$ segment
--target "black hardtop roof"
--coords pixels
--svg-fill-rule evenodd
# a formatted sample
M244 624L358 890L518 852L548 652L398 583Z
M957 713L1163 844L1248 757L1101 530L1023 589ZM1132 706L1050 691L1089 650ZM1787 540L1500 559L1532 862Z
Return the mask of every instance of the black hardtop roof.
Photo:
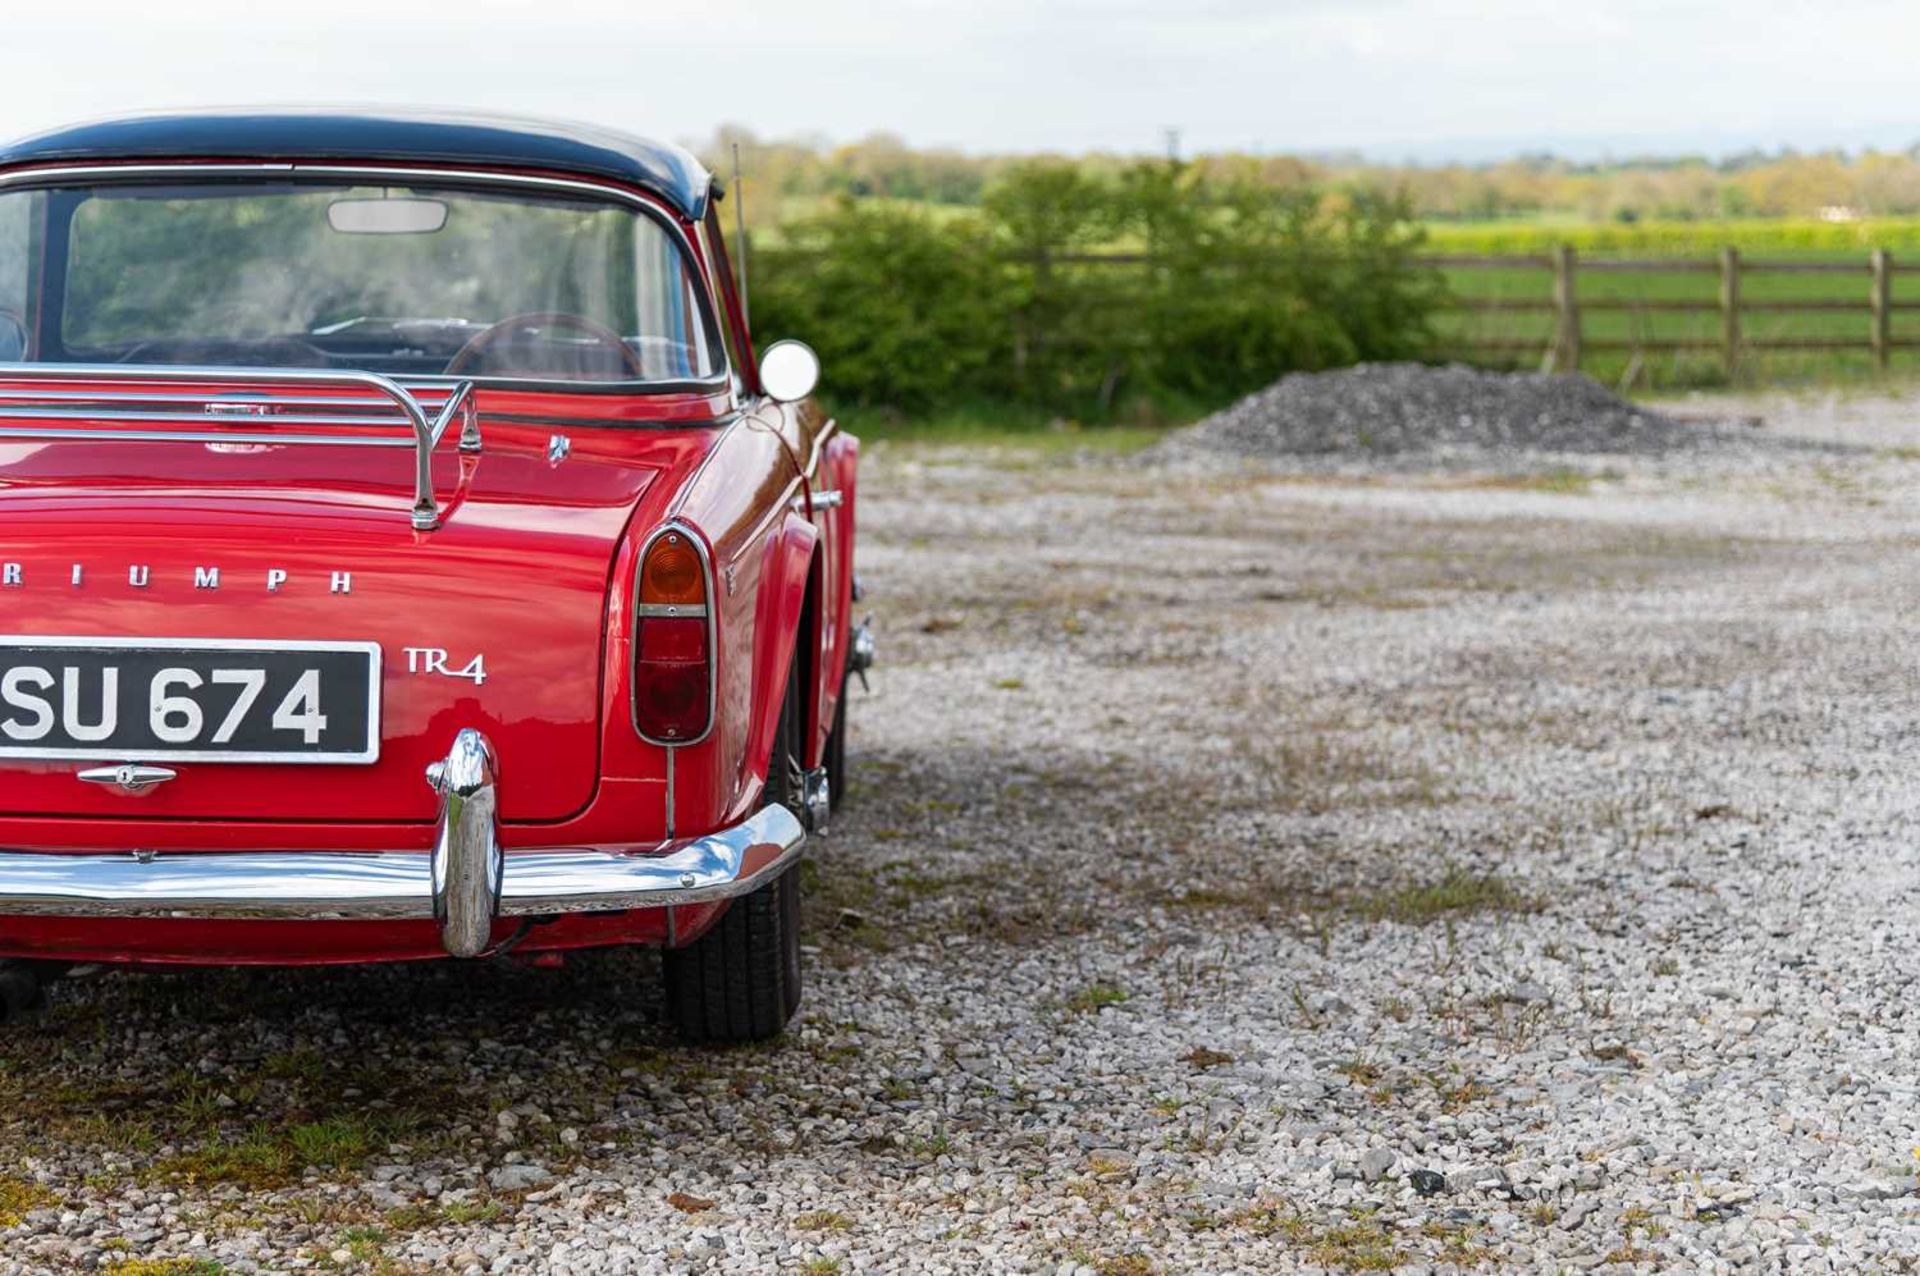
M170 160L328 161L399 161L533 169L617 181L648 190L691 219L704 216L715 182L696 157L682 148L592 126L530 118L460 111L270 108L146 114L75 125L0 145L0 170L29 164Z

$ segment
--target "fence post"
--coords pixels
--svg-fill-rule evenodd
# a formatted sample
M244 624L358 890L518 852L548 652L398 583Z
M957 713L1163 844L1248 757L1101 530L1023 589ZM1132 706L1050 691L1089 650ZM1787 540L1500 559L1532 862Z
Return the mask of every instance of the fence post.
M1740 301L1740 257L1737 248L1728 246L1722 248L1720 256L1720 305L1722 313L1722 355L1724 376L1730 381L1734 378L1739 360L1741 340Z
M1568 243L1556 247L1553 260L1554 266L1553 300L1556 312L1555 344L1549 358L1551 372L1578 372L1581 354L1581 335L1576 283L1577 258L1574 247Z
M1020 311L1015 327L1013 346L1013 371L1016 387L1023 391L1026 384L1030 359L1039 340L1034 314L1035 306L1030 300ZM1037 299L1045 290L1051 267L1051 254L1048 248L1042 247L1029 259L1034 283L1032 297Z
M1883 249L1874 249L1871 256L1872 283L1870 300L1872 315L1871 343L1876 367L1881 372L1888 371L1891 348L1891 288L1892 264L1890 251Z

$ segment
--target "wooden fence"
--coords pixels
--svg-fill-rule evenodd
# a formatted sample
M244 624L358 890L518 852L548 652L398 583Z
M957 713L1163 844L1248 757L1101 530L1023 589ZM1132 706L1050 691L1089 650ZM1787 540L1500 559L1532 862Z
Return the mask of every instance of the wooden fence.
M1895 302L1892 285L1895 273L1920 273L1920 266L1895 267L1890 252L1874 249L1863 262L1744 258L1735 248L1722 248L1717 260L1579 258L1573 246L1561 245L1548 255L1437 255L1421 258L1426 265L1449 270L1537 268L1551 271L1551 295L1538 300L1479 298L1455 299L1453 309L1476 313L1535 313L1552 315L1552 330L1542 353L1542 370L1578 370L1583 354L1604 352L1630 355L1629 380L1647 354L1717 350L1729 378L1748 351L1868 351L1878 367L1885 370L1894 349L1920 349L1920 339L1896 339L1891 328L1895 311L1920 311L1920 302ZM1718 275L1718 300L1621 299L1579 300L1579 276L1588 272L1646 274L1692 273ZM1591 340L1582 337L1582 315L1599 312L1718 314L1720 331L1716 337ZM1742 300L1742 280L1757 274L1820 274L1858 276L1868 284L1860 301L1806 299L1762 301ZM1753 339L1743 335L1742 316L1759 313L1854 313L1863 317L1858 338L1796 337ZM1516 355L1542 349L1541 340L1468 339L1450 343L1463 353Z

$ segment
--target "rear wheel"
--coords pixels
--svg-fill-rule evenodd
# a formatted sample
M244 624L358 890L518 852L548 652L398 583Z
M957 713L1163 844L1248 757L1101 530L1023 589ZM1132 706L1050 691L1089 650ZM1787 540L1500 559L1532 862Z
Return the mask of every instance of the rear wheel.
M0 959L0 1022L18 1022L46 1009L49 1003L47 987L64 973L66 967L59 963L18 959Z
M701 938L685 948L667 950L662 959L668 1009L681 1035L689 1041L717 1044L762 1040L777 1036L800 1005L802 987L800 952L800 873L796 862L773 881L732 902L720 920ZM765 802L797 808L801 796L799 746L804 729L797 681L790 676L770 757Z

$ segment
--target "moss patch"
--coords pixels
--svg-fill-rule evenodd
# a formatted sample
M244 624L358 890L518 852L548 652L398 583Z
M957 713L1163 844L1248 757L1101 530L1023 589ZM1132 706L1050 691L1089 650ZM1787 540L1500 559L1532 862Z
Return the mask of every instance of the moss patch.
M1456 915L1490 911L1534 911L1538 904L1499 876L1472 873L1458 868L1450 868L1438 879L1423 883L1408 884L1358 902L1359 911L1373 920L1388 920L1417 925Z
M52 1205L57 1199L55 1194L41 1185L14 1178L0 1178L0 1228L18 1226L29 1212Z

